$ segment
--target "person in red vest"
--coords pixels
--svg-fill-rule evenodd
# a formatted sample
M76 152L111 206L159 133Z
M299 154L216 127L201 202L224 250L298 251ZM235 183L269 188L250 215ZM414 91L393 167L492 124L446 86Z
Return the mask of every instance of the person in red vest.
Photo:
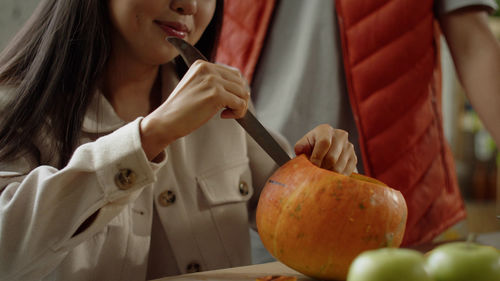
M240 68L251 84L252 96L258 116L267 126L280 132L292 143L298 140L304 129L324 122L348 131L360 158L358 171L376 178L401 191L407 200L409 215L403 245L409 246L430 242L445 230L464 220L466 213L458 185L453 158L443 132L441 107L440 34L446 38L460 79L472 104L497 143L500 143L500 79L500 47L488 26L487 14L498 8L493 0L358 1L354 0L319 1L288 0L284 1L254 0L227 1L221 40L217 55L217 61Z

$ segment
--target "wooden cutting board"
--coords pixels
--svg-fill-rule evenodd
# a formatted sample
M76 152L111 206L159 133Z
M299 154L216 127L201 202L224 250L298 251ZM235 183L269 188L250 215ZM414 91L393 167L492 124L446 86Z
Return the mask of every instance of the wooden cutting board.
M195 281L201 281L199 280L208 281L254 281L258 278L271 275L283 275L296 277L298 281L315 281L313 279L303 275L279 262L272 262L263 264L240 267L202 272L175 276L152 280L150 281L165 281L172 280Z

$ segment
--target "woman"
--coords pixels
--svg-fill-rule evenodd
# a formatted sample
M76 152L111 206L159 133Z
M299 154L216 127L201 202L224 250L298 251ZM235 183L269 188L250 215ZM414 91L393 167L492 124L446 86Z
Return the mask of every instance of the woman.
M223 0L108 0L46 0L41 2L31 19L2 54L0 60L1 108L3 117L0 132L0 280L141 280L195 271L250 264L248 216L252 217L254 207L262 184L276 166L232 119L242 117L247 110L249 98L246 83L239 72L229 67L200 61L187 70L177 57L178 52L164 40L166 36L177 36L197 46L209 59L216 45L222 16ZM308 153L314 164L346 174L352 173L356 163L356 157L344 131L321 125L309 132L295 146L295 153Z

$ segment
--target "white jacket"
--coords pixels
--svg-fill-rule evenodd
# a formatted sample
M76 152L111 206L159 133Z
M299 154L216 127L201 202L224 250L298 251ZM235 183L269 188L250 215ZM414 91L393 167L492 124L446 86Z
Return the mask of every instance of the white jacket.
M275 167L274 163L239 126L234 120L221 119L217 116L191 134L167 146L165 159L160 163L149 163L142 149L139 130L140 118L126 125L116 114L105 98L100 93L92 103L85 117L80 145L75 151L68 165L60 170L54 168L57 160L48 150L51 139L44 135L35 141L45 165L40 166L33 156L27 155L9 163L0 163L0 280L107 280L141 280L196 271L244 265L250 263L247 201L252 200L249 205L252 214L259 192L252 187L261 187ZM96 219L82 232L74 235L81 224L97 211ZM5 88L0 97L5 97ZM0 99L3 108L6 103Z

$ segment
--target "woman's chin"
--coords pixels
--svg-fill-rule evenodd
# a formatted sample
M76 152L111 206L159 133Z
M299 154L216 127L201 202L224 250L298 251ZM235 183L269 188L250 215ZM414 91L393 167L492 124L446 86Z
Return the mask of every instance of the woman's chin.
M151 57L148 59L150 63L150 64L157 65L163 65L173 61L178 54L169 52L168 54L160 54L160 52L159 51L157 56Z

